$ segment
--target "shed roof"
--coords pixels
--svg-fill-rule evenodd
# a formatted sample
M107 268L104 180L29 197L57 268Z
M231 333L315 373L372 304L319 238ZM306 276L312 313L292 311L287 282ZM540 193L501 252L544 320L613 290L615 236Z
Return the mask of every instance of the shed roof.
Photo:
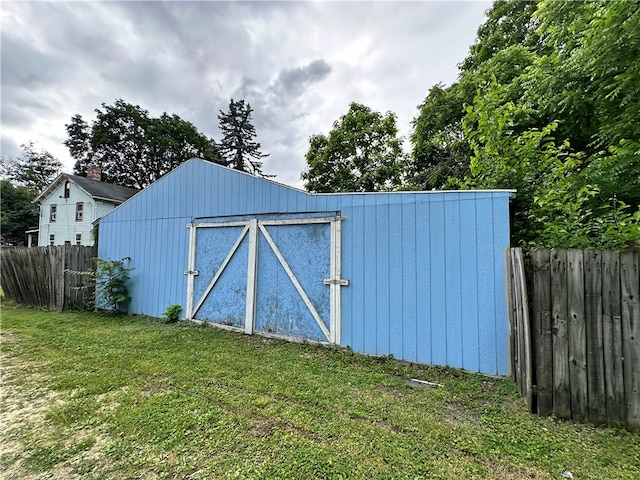
M476 200L481 197L486 198L502 197L513 198L514 190L482 190L395 192L367 192L319 194L306 192L297 188L279 183L271 179L258 177L201 159L194 158L185 162L105 215L100 221L114 221L147 220L156 218L181 218L185 219L233 216L249 214L319 212L337 211L352 204L371 205L385 203L399 204L409 202L430 203L461 198L467 200Z

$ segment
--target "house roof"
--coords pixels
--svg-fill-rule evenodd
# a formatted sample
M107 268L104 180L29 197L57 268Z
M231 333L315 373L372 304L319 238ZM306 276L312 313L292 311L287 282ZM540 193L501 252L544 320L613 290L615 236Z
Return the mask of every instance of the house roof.
M67 180L71 181L88 194L95 199L116 203L121 203L138 193L137 189L127 187L100 181L92 180L86 177L62 173L33 201L37 203L40 203L51 194L51 191L58 187L62 183Z

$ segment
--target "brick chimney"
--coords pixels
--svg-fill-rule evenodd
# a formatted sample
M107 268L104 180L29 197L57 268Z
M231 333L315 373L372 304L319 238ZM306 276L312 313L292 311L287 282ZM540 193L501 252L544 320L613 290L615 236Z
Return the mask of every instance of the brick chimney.
M88 178L95 181L101 181L101 170L99 167L95 166L89 166L87 169L87 178Z

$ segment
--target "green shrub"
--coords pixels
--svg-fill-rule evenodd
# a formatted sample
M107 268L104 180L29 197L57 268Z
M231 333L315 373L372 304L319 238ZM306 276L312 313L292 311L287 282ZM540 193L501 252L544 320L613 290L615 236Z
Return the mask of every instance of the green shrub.
M134 268L124 266L130 259L128 256L119 260L97 260L96 277L96 295L97 299L96 306L102 309L113 312L123 311L131 300L128 291L127 283L130 278L129 273Z
M163 316L166 320L167 323L172 323L176 322L179 318L182 311L181 305L177 304L172 304L168 306L163 314Z

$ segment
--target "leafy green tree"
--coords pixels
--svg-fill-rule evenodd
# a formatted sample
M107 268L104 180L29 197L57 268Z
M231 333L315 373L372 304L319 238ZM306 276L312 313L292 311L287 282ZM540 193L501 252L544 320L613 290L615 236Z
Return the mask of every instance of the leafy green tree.
M256 131L251 121L253 109L245 100L235 101L231 99L229 105L229 109L226 113L220 110L218 117L220 131L224 134L219 146L220 153L226 165L234 169L260 176L271 176L262 174L262 158L269 156L260 152L261 144L255 141Z
M486 13L487 19L478 29L476 42L471 46L469 54L459 66L461 73L477 71L481 67L498 53L516 45L525 47L532 51L543 53L545 47L540 40L535 13L538 7L539 1L525 0L496 0Z
M72 158L76 161L74 167L74 173L79 175L86 176L86 170L92 159L93 151L91 145L92 130L90 125L85 121L81 115L77 114L71 118L70 123L65 125L67 131L68 137L64 142L68 149Z
M429 190L435 188L445 188L450 178L462 179L468 171L470 152L468 144L462 132L461 122L464 115L464 100L461 96L460 84L456 83L447 88L440 84L432 87L426 99L419 107L419 115L412 121L413 129L410 138L413 148L408 164L408 180L412 188L418 190Z
M21 146L24 152L22 155L1 160L2 173L4 177L10 180L17 186L22 186L39 193L51 183L60 173L62 168L62 163L47 151L37 151L32 141Z
M309 141L309 149L306 155L307 169L301 176L308 191L317 192L381 191L387 191L399 188L403 179L405 166L404 155L402 151L402 141L398 134L395 114L388 112L384 115L362 104L351 103L349 111L333 124L333 128L328 135L313 135Z
M0 232L3 242L14 243L24 242L26 240L25 231L30 228L38 225L38 207L32 202L37 194L35 190L25 186L17 186L8 180L0 180Z
M478 94L473 106L469 106L463 124L466 136L473 150L469 176L458 185L464 188L508 188L517 190L514 206L513 230L516 241L523 245L549 247L588 248L592 247L621 249L640 240L640 209L635 214L633 209L615 197L603 196L601 189L584 174L589 157L583 152L576 152L571 149L569 141L557 139L558 121L554 120L541 128L521 128L523 120L538 116L535 108L530 104L503 100L511 85L501 85L495 81L485 91Z
M447 88L436 86L430 92L414 121L410 178L420 187L516 188L514 234L517 242L531 245L620 247L639 242L640 196L640 99L637 86L640 82L640 4L636 2L612 1L559 2L547 0L541 2L501 1L495 2L466 60L461 63L459 81Z
M79 115L75 115L67 126L68 139L64 142L75 160L74 173L85 176L88 165L95 164L101 168L104 180L108 182L141 189L152 183L190 158L197 157L220 163L215 142L200 133L194 125L176 115L163 114L159 117L153 117L139 106L117 100L113 105L102 104L102 109L96 109L96 120L90 125Z
M585 173L590 182L597 184L606 198L614 196L633 206L640 206L640 123L637 116L640 111L640 34L640 3L621 1L599 2L594 1L565 3L544 1L541 5L538 14L541 32L545 41L555 49L557 59L553 72L562 80L542 92L549 98L550 110L556 104L568 112L561 120L572 127L565 133L573 148L586 152L590 156Z
M537 7L537 2L517 0L498 0L487 13L487 20L478 30L477 40L471 48L468 56L459 66L460 74L458 80L447 88L440 84L432 87L422 104L418 106L418 114L412 123L413 128L410 138L413 147L409 161L408 180L413 189L448 188L468 175L471 150L462 128L462 121L466 114L465 106L472 104L478 89L491 82L494 77L506 83L522 74L532 61L532 52L543 50L536 28L536 23L533 15ZM515 46L519 49L509 49Z

